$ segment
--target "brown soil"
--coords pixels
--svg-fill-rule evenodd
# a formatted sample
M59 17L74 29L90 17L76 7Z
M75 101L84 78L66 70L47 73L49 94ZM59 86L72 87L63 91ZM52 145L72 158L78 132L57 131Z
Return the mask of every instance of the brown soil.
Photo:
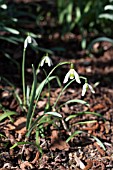
M80 41L80 35L76 35L76 33L69 33L61 38L58 32L46 38L42 37L38 45L49 49L57 47L62 47L65 51L55 51L53 55L51 55L54 65L63 61L70 61L74 63L75 68L79 74L88 78L89 82L93 87L95 83L99 82L98 86L93 88L95 89L95 95L88 91L84 97L81 97L81 93L83 82L80 86L74 82L62 95L58 104L59 105L71 99L81 99L89 103L89 106L80 104L75 104L64 105L60 111L60 113L63 117L63 121L56 121L57 127L53 125L47 126L44 138L40 137L40 145L44 154L41 155L37 147L31 144L24 145L19 145L13 149L9 148L17 142L23 142L25 139L26 127L25 129L26 116L21 109L16 100L11 92L12 87L2 80L0 86L0 99L2 107L0 109L0 115L2 115L5 109L17 112L17 115L11 116L12 120L8 118L0 122L0 139L0 166L1 170L10 169L23 170L27 169L50 170L81 170L79 169L88 170L113 170L113 82L112 84L113 76L113 48L110 44L105 42L95 45L92 57L88 56L85 50L81 50L79 43ZM9 80L16 86L16 90L22 95L21 78L21 71L17 69L15 65L3 56L1 54L0 71L1 75ZM36 54L31 52L31 48L28 48L28 54L26 62L26 78L29 85L32 81L31 64L33 63L37 66ZM37 109L35 116L42 115L47 101L48 93L46 87L37 105ZM13 47L10 45L9 49L13 55L13 58L17 60L21 65L22 47ZM51 88L51 96L50 101L52 106L58 95L61 90L55 82L53 82ZM62 83L66 73L70 68L67 66L63 67L55 72L54 75L58 75ZM66 122L65 123L65 118L70 115L79 113L80 112L92 112L89 114L82 114ZM81 133L76 135L66 144L66 140L68 136L78 130L84 131ZM35 134L34 131L28 140L30 142L35 143ZM103 143L105 150L103 148L93 137L97 138ZM80 124L77 122L84 122L89 120L94 121L93 123ZM41 72L39 81L43 80L44 76ZM96 116L91 113L98 113L103 116ZM99 53L99 50L96 45L102 49L102 53ZM34 54L34 57L30 56Z

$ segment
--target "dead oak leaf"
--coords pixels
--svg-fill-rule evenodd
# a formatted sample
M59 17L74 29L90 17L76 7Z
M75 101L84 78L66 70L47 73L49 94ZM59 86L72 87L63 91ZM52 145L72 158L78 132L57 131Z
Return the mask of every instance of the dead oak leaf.
M56 149L61 150L69 150L69 144L65 142L67 141L63 140L60 136L59 138L59 132L57 130L53 130L52 132L51 139L51 145L50 149L55 151Z
M106 107L102 104L99 103L95 105L95 106L90 109L90 111L94 112L95 111L100 110L105 108Z
M16 130L16 133L23 134L23 136L26 132L26 118L24 117L20 117L15 121L14 125L16 126L15 132Z

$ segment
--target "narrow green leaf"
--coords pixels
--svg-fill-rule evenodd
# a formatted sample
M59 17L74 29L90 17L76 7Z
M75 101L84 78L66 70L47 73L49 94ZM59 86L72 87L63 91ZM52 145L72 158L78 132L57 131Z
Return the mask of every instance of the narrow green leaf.
M0 39L7 41L14 44L18 44L18 42L15 42L17 41L10 39L12 38L8 38L6 37L0 36Z
M105 146L103 144L100 139L99 139L95 136L92 135L92 137L96 140L98 145L104 149L102 150L106 150Z
M19 142L15 143L11 148L10 146L10 149L14 149L16 147L20 145L30 144L31 145L36 145L34 143L30 142Z
M37 129L36 132L36 143L38 150L41 154L43 153L42 148L40 146L40 142L39 129Z
M67 144L74 136L78 134L83 133L83 131L80 131L78 130L76 131L69 137L68 138L66 141Z
M40 144L40 138L39 133L39 129L36 129L36 145L39 146Z
M99 18L103 18L108 20L108 19L112 21L113 21L113 14L105 13L104 14L100 14L99 17Z
M44 48L37 46L33 46L31 43L31 47L34 51L38 52L36 51L40 51L39 50L49 54L53 54L53 51L49 49Z
M105 42L103 41L107 42L111 42L109 43L113 44L113 39L105 37L100 37L95 39L88 45L90 46L86 47L88 48L86 49L90 51L95 43L100 42Z
M75 123L76 124L88 124L97 122L97 120L91 120L89 121L83 121Z
M37 122L44 116L40 116L33 121L31 126L26 135L28 138L30 135L30 134L35 127L36 127L38 123Z
M46 84L47 84L49 80L50 82L51 80L56 79L58 83L59 86L61 86L61 82L59 80L57 76L52 76L48 78L48 81L47 81L47 78L41 82L36 90L36 94L35 98L38 102L38 100L43 89Z
M55 108L57 104L57 103L59 100L61 96L68 86L76 80L77 79L73 79L67 83L63 88L61 92L59 94L55 102L54 103L53 108Z
M42 118L37 125L39 128L42 124L43 125L46 123L51 124L52 121L51 120L49 117L44 116L43 118L42 116Z
M87 106L90 106L86 101L77 99L73 99L71 100L70 100L66 102L59 106L61 107L59 107L60 109L63 105L73 103L78 103L83 104Z
M1 121L6 118L12 115L18 114L16 112L10 111L6 111L2 114L0 114L0 121Z
M98 113L94 112L90 112L86 111L87 112L79 112L73 115L68 116L65 120L65 121L69 121L71 119L76 117L80 115L86 114L90 114L101 117L104 119L102 115Z
M77 117L77 115L73 114L75 115L71 115L66 118L65 121L68 121L73 118Z
M0 137L7 138L7 137L0 133Z
M50 79L56 78L56 76L50 77L50 76L54 71L55 69L62 65L66 64L70 64L70 62L62 62L58 64L50 71L50 72L44 81L41 83L36 91L36 97L37 99L35 100L38 100L44 86L44 85L48 83L48 79L50 82Z
M84 9L84 13L89 13L87 12L91 9L92 1L88 1L86 4Z
M104 8L104 10L112 10L113 12L113 5L106 5Z
M85 112L79 112L78 115L81 114L90 114L100 117L104 119L102 115L98 113L94 112L87 111Z
M56 112L47 112L44 114L55 116L61 118L62 118L62 115Z
M22 103L23 104L22 100L19 95L15 92L15 94L14 94L20 106L22 107Z
M5 30L13 34L19 34L19 31L16 30L12 28L6 27L4 27L4 31Z
M31 93L30 101L30 105L28 109L27 119L26 126L27 131L30 127L33 115L34 111L33 113L34 102L36 91L37 81L36 72L34 66L33 67L33 78L34 76L33 81Z

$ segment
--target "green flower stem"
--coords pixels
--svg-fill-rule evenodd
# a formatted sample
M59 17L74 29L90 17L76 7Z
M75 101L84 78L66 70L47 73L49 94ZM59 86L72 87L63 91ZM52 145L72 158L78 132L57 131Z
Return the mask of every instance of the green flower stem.
M48 81L48 93L49 93L48 97L48 101L45 108L45 112L50 111L50 88L51 90L50 86L49 77L47 81ZM44 71L44 72L47 78L47 74L45 70Z
M45 80L46 80L42 88L43 88L46 83L47 80L48 82L48 80L51 75L55 70L56 69L61 66L66 64L70 64L70 62L62 62L58 64L57 64L50 72L46 78ZM36 108L37 102L39 100L40 94L36 97L36 101L34 106L33 113L33 115Z
M24 48L23 53L22 67L22 79L23 93L23 105L26 106L26 101L25 88L25 58L26 48Z
M87 78L82 76L80 76L80 78L85 80L85 83L87 83Z
M59 94L53 106L53 108L54 110L61 96L66 89L70 84L76 80L77 79L75 79L71 80L67 85L66 84L60 93Z
M71 63L70 68L70 69L74 69L74 67L73 63Z

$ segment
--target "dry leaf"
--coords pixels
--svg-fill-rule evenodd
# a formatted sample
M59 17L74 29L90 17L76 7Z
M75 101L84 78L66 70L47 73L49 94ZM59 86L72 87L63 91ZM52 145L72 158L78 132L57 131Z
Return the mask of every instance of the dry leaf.
M59 134L57 130L52 130L51 141L51 150L55 150L54 151L57 149L62 150L69 150L69 145L70 144L66 143L66 141L62 140L61 137L58 136L58 134Z
M27 133L26 132L26 118L24 117L19 117L19 118L14 124L16 127L16 133L23 134Z

